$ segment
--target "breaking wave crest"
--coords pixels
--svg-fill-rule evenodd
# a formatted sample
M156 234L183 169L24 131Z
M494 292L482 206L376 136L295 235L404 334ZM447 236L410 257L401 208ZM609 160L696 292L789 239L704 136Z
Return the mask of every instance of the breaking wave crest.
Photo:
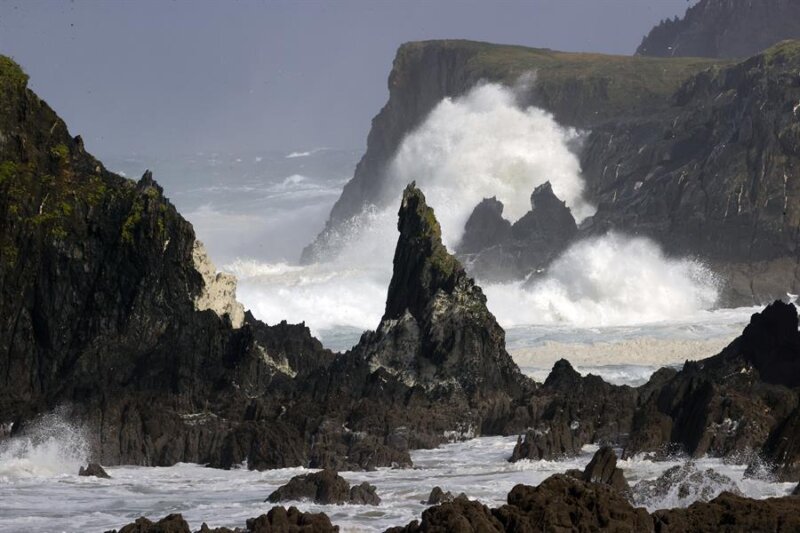
M83 430L68 421L60 413L53 413L40 417L20 434L0 443L0 480L33 477L46 477L64 474L76 474L81 466L86 464L89 453L88 441Z

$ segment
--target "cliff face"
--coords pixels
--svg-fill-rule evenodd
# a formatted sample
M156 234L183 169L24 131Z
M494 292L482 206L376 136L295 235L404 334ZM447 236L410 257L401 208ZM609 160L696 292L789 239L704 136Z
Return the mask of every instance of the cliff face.
M575 54L539 49L456 40L406 43L399 48L388 80L389 100L372 122L366 152L333 208L325 229L303 252L303 262L311 262L332 252L328 247L328 238L367 206L379 202L387 163L391 160L405 135L414 129L443 98L462 95L481 80L514 85L522 74L535 73L536 82L520 96L524 104L539 106L553 113L560 123L585 128L619 117L633 115L643 110L659 109L668 105L667 97L691 75L711 65L707 60L679 59L668 61L594 54Z
M0 339L0 417L3 423L14 422L14 432L24 431L25 423L37 414L61 406L94 429L96 454L104 463L169 464L178 461L210 462L220 453L220 438L208 436L226 431L250 395L259 394L297 374L303 374L330 362L331 356L304 326L267 326L249 317L245 320L234 303L231 284L210 299L228 303L215 311L207 300L214 273L200 272L193 252L197 243L191 226L174 209L148 171L138 183L112 174L84 150L80 137L71 137L59 117L26 87L27 78L15 63L0 57Z
M398 52L390 80L390 101L373 122L367 153L334 209L326 228L304 254L306 261L325 256L328 235L339 230L348 218L377 201L385 177L383 170L404 137L441 98L462 94L481 79L513 84L523 72L536 71L536 82L520 96L523 103L534 104L551 111L561 123L589 129L579 152L588 201L598 206L597 214L580 228L578 237L594 235L612 229L651 237L673 254L691 255L706 261L724 281L722 305L764 303L800 288L797 265L797 241L800 218L797 212L798 122L798 44L789 40L741 63L709 62L686 58L660 59L575 54L457 41L436 41L404 45ZM492 258L493 250L505 251L500 242L484 243L480 256L466 246L463 257L472 272L490 278L521 277L541 267L541 257L502 253ZM500 227L498 238L509 239Z
M651 30L637 49L636 54L643 56L672 57L689 56L693 57L744 58L755 54L783 40L800 38L800 4L793 0L700 0L696 5L689 7L683 19L665 20Z
M659 114L596 127L585 143L581 159L590 195L599 207L590 232L601 232L611 228L650 236L664 245L669 253L702 257L728 281L725 303L747 304L764 302L798 288L798 232L800 228L800 110L796 107L800 97L800 44L790 40L744 62L724 69L711 69L690 79L672 98L672 106Z

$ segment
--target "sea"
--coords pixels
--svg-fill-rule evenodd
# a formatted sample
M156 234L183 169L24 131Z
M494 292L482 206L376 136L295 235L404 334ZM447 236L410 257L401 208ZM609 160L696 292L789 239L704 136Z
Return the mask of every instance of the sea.
M300 253L323 227L332 206L351 176L362 150L315 147L244 153L199 152L162 158L138 154L104 158L107 168L136 180L149 168L177 208L192 224L218 269L238 276L237 298L265 323L304 322L326 347L341 353L355 344L363 331L377 327L383 311L397 237L396 218L401 187L414 178L441 219L445 244L452 249L476 200L494 191L511 206L509 219L522 214L533 187L546 178L563 189L584 218L594 209L581 199L580 184L571 173L581 172L561 146L580 141L580 133L559 128L548 115L517 109L506 94L496 90L467 101L453 101L410 137L391 166L385 203L367 208L334 237L340 253L312 264L300 265ZM655 243L636 236L615 233L574 244L547 270L534 279L509 283L482 283L490 310L505 330L507 349L522 371L541 382L558 359L567 358L580 373L594 373L615 384L642 385L657 368L714 355L737 336L758 308L717 309L718 280L698 259L669 257ZM203 521L212 526L244 527L245 519L265 512L272 506L263 501L274 489L305 469L295 468L256 472L243 467L225 471L188 463L167 467L109 466L110 480L78 477L77 469L89 459L84 434L55 412L42 418L33 434L0 441L0 532L35 531L103 531L121 526L142 515L155 519L178 511L197 529ZM481 437L412 453L414 468L341 473L349 481L374 483L383 502L380 506L323 506L296 501L300 510L325 512L345 531L377 531L418 518L433 485L499 506L516 483L537 484L551 474L585 466L595 448L587 446L580 457L559 461L507 462L517 437ZM744 467L702 457L695 464L728 475L744 495L759 498L788 494L795 484L744 478ZM687 458L655 462L641 455L619 463L630 482L651 479ZM662 499L637 502L651 510L691 503L697 495L672 493ZM544 156L532 157L523 148L545 144ZM473 129L482 133L479 139L469 138Z

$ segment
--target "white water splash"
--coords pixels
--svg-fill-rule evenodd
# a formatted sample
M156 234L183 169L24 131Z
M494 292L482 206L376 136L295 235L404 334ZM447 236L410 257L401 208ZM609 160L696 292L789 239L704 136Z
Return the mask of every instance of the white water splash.
M41 477L49 477L62 474L76 474L81 466L86 464L89 452L86 436L82 429L70 423L59 412L42 416L25 429L23 433L0 443L0 481L6 482L11 479Z

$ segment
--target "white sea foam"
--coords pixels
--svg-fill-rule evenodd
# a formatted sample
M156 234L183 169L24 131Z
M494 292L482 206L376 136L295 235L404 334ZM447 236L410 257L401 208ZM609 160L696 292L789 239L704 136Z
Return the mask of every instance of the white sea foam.
M506 204L505 216L515 220L530 209L530 194L535 187L549 179L557 195L565 200L579 219L591 214L594 208L583 200L583 181L578 160L570 148L578 133L558 125L548 113L533 107L519 108L513 90L496 84L482 84L460 98L442 100L419 127L405 138L389 168L389 177L381 204L370 206L330 235L329 245L339 252L318 264L303 267L235 262L225 268L240 274L240 299L260 318L272 323L283 319L306 322L317 333L338 328L368 329L376 327L383 310L397 236L396 215L403 187L414 179L435 211L443 229L443 240L452 248L462 234L464 223L476 204L484 197L495 196ZM536 283L481 284L487 294L489 307L504 328L534 324L601 327L684 320L715 306L718 286L713 275L696 260L667 258L653 241L612 234L578 242L563 254ZM304 187L306 182L290 177L277 185L290 191Z
M40 417L24 430L22 434L0 442L0 481L7 482L14 479L40 477L47 477L63 474L76 474L81 465L85 465L89 449L84 431L69 422L59 412Z
M668 259L654 242L641 238L631 238L615 233L610 233L602 237L580 241L572 246L550 265L545 276L528 287L522 282L488 285L485 289L491 307L502 323L508 326L525 324L564 323L581 326L613 326L685 319L715 305L718 295L717 279L703 264L691 259Z
M78 478L74 473L47 478L14 479L0 485L0 531L49 531L56 519L60 527L69 531L102 531L119 527L143 515L155 520L179 511L195 529L204 521L211 526L243 527L246 519L266 512L273 506L263 500L272 491L306 469L291 468L257 472L240 469L226 471L179 463L170 468L114 467L106 469L113 479ZM366 481L375 486L383 502L378 507L350 505L319 505L308 502L291 502L303 511L324 512L344 531L382 531L391 526L403 525L418 517L427 506L422 503L435 485L454 493L462 492L491 506L504 505L508 492L518 483L537 485L551 475L572 468L584 468L597 448L587 445L579 457L563 461L533 461L507 462L517 437L481 437L429 450L411 451L415 466L413 470L381 468L373 472L341 472L351 484ZM702 459L696 462L701 468L712 468L732 478L743 492L752 497L761 498L788 494L795 484L744 479L744 466L727 465L718 460ZM655 463L639 457L618 462L631 484L643 479L653 479L680 461ZM647 502L650 511L673 503L666 500ZM674 503L686 506L690 501L685 499Z
M402 188L414 179L436 211L446 244L452 246L460 239L466 220L473 209L483 198L495 196L505 205L504 215L513 222L530 210L530 196L535 187L549 180L556 195L567 203L579 222L596 210L583 199L584 184L577 156L568 147L579 135L574 129L561 127L550 114L536 107L520 108L512 89L496 84L487 83L478 86L462 97L454 99L447 98L437 105L420 127L408 135L400 146L389 170L388 196L394 210Z

